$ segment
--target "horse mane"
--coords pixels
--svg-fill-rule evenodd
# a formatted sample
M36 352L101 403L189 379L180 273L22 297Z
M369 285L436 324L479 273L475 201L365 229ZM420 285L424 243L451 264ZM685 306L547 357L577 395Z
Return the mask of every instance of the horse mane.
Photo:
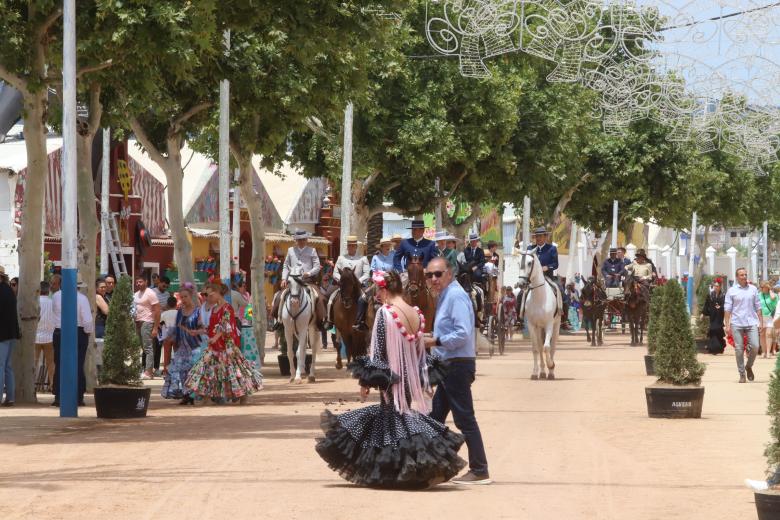
M340 286L343 295L356 297L357 299L360 295L359 281L351 268L347 267L341 269L341 277Z

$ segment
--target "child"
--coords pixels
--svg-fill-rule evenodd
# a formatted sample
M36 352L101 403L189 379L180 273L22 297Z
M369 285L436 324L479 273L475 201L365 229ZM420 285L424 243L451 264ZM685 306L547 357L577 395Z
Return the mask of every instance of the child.
M510 342L513 338L514 328L517 316L517 311L516 298L511 287L508 286L504 288L505 295L503 296L502 301L504 312L504 316L509 334Z

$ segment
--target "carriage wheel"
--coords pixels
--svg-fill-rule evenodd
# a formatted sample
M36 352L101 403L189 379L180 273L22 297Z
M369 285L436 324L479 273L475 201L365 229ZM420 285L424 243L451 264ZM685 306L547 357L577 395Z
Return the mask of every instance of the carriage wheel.
M496 334L495 325L495 316L489 316L487 323L487 336L490 345L489 350L489 355L491 359L494 354Z

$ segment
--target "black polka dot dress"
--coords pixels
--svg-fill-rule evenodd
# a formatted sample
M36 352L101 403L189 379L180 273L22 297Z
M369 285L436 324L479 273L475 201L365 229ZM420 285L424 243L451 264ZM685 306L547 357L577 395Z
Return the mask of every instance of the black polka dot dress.
M320 418L325 436L317 440L316 450L329 466L347 480L357 484L372 487L408 489L426 488L448 480L458 474L467 463L457 453L464 441L463 437L432 418L415 411L401 413L396 410L393 400L393 385L400 378L392 373L387 362L387 319L384 312L378 312L376 327L376 343L373 358L363 357L353 362L349 367L361 385L380 389L381 400L379 404L353 410L337 416L326 410ZM403 389L408 403L411 399L407 383ZM429 367L403 367L418 370Z

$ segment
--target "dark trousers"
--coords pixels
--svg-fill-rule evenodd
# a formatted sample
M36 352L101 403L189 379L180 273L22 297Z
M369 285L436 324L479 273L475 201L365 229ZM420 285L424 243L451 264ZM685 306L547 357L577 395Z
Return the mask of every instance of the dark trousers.
M156 336L152 338L153 356L153 366L156 371L160 368L162 350L163 342L159 340ZM145 358L146 354L144 353L142 356L142 366L146 366L145 363Z
M475 415L471 387L475 379L475 360L458 360L450 363L444 382L438 385L433 400L431 417L443 423L451 411L456 426L464 436L468 451L470 469L475 475L482 476L488 474L488 464L481 434Z
M89 335L85 333L83 327L77 327L77 337L78 359L77 365L78 383L78 400L81 402L86 391L86 380L84 370L84 366L89 339ZM55 364L53 382L54 386L53 393L55 396L55 400L59 401L60 388L59 375L60 357L61 335L61 329L58 328L53 331L53 340Z

